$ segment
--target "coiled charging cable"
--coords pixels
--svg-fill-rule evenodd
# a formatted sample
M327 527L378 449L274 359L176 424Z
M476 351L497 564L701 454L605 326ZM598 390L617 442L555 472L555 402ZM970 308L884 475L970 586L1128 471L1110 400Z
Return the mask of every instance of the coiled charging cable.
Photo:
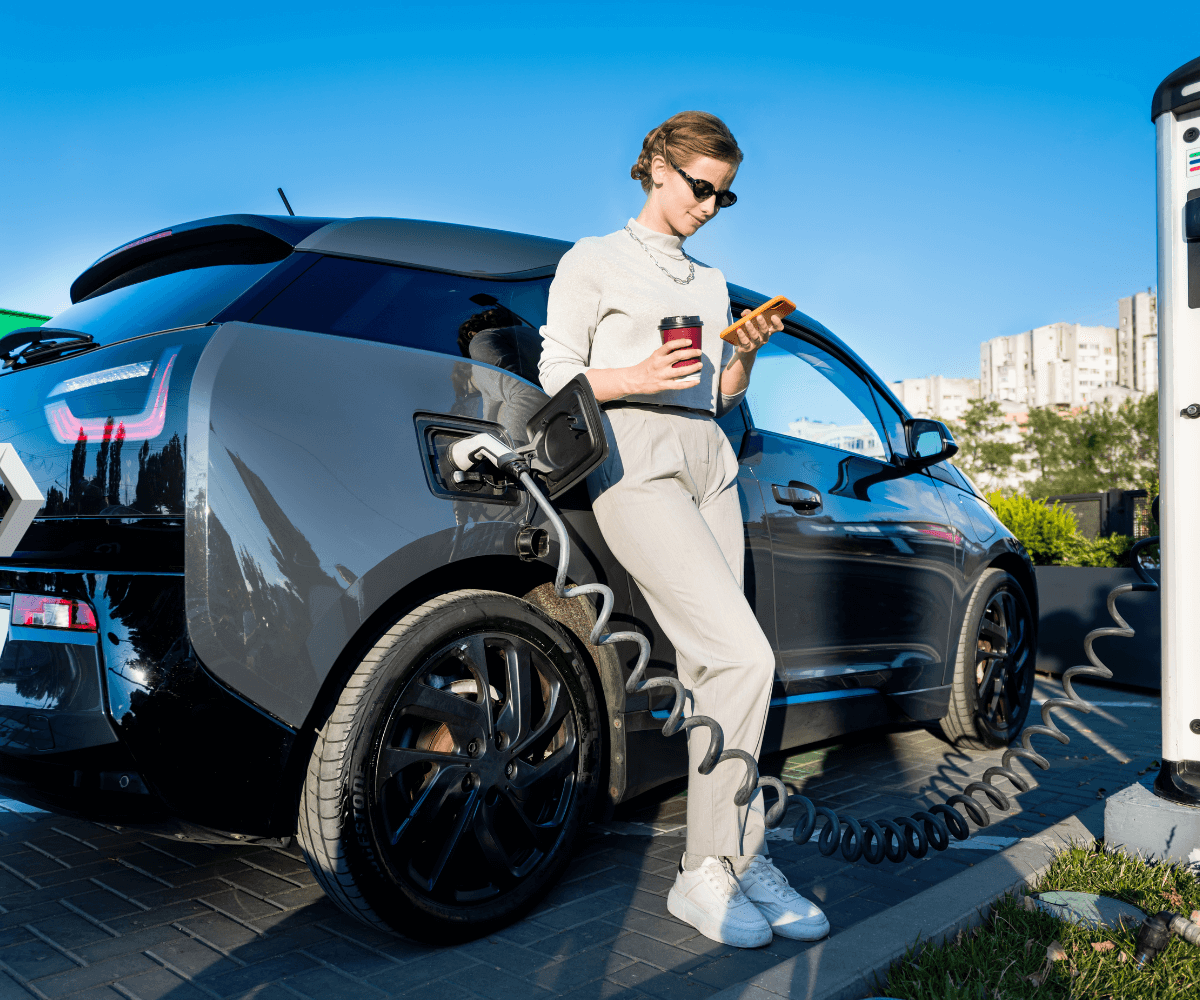
M560 599L595 595L601 598L601 606L588 638L591 645L606 645L634 641L639 647L638 660L625 686L628 694L668 689L674 693L672 708L661 730L666 737L704 725L709 731L709 746L697 770L706 776L722 762L738 759L745 765L746 775L733 800L739 806L746 806L759 788L770 787L778 796L765 817L766 827L773 828L782 820L788 804L788 791L778 778L760 775L755 757L741 749L725 749L722 729L714 719L703 715L682 716L688 694L680 680L674 676L644 677L651 650L649 640L638 631L607 632L606 628L614 606L614 594L607 585L600 583L568 585L566 581L570 556L570 543L566 528L557 510L535 481L524 458L491 434L478 434L451 445L449 456L455 466L464 471L484 457L507 475L520 481L550 523L559 544L557 570L554 584L555 592Z
M744 807L759 789L771 788L777 799L765 814L766 827L778 827L790 803L800 806L804 814L793 830L793 841L808 844L819 817L826 819L816 842L821 855L830 856L840 847L844 859L852 863L864 857L872 864L924 857L930 846L939 852L948 848L951 836L960 841L971 835L966 816L955 807L960 806L980 828L990 825L991 819L986 807L972 796L982 793L997 810L1011 809L1010 797L992 783L1004 777L1020 792L1028 791L1031 785L1010 766L1014 758L1030 761L1042 770L1049 770L1049 761L1030 746L1033 735L1045 735L1067 745L1071 739L1055 725L1052 714L1058 708L1088 713L1093 707L1072 688L1076 677L1112 678L1112 671L1101 662L1093 647L1095 640L1104 636L1131 637L1136 634L1116 609L1115 599L1125 593L1158 591L1158 586L1141 564L1140 553L1159 542L1158 536L1142 539L1130 549L1130 559L1142 582L1121 584L1109 591L1106 608L1117 626L1096 628L1085 636L1084 649L1090 665L1071 666L1061 677L1066 697L1049 699L1041 707L1041 725L1026 726L1017 745L1008 747L999 766L989 767L980 779L932 808L892 819L863 820L841 816L799 794L789 795L780 779L759 774L756 760L745 750L724 748L723 730L714 719L700 714L682 718L688 692L677 677L665 676L646 679L644 675L651 651L649 640L637 631L605 632L614 604L613 590L601 583L570 585L566 583L571 544L562 517L532 477L527 460L489 433L460 440L450 447L450 460L462 471L484 458L524 486L550 523L559 544L555 591L560 598L599 595L602 603L588 640L594 646L634 641L639 647L639 658L625 686L628 694L670 689L675 696L662 732L666 737L704 725L709 731L709 747L697 770L706 775L723 761L740 759L747 771L733 801Z
M1137 542L1130 550L1130 559L1142 582L1119 584L1108 593L1107 611L1118 626L1093 629L1084 639L1084 650L1090 665L1073 666L1064 672L1062 682L1066 697L1047 700L1041 707L1041 725L1026 726L1021 735L1020 746L1009 746L999 766L988 767L980 780L968 784L962 793L950 796L945 803L893 820L861 820L840 817L831 809L815 806L803 794L792 798L805 812L792 834L797 843L807 843L814 830L817 815L827 819L818 839L818 850L827 857L833 854L839 843L844 859L853 862L864 856L870 863L879 863L884 857L897 863L909 855L923 857L930 846L939 851L948 848L950 835L965 841L971 832L965 816L954 807L960 804L980 828L992 822L986 807L972 796L982 793L997 810L1006 811L1011 807L1009 797L992 783L1002 777L1022 792L1030 790L1029 782L1009 766L1014 758L1028 760L1044 771L1050 768L1049 761L1030 746L1033 735L1045 735L1067 745L1071 739L1056 726L1051 714L1059 708L1088 713L1093 707L1073 689L1073 680L1078 677L1112 678L1112 671L1101 662L1093 647L1095 640L1106 636L1131 637L1136 634L1116 609L1115 600L1125 593L1158 591L1158 585L1148 574L1140 561L1140 553L1159 542L1157 535Z

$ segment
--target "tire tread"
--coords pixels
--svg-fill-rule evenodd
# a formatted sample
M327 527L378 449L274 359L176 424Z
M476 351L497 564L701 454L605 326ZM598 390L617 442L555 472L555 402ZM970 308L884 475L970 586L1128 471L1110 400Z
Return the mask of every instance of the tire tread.
M350 761L356 722L372 697L381 674L380 665L410 637L417 627L450 606L474 599L513 599L509 594L479 589L464 589L433 597L411 610L379 637L370 650L365 653L347 681L317 735L303 784L297 820L297 836L309 867L321 888L340 908L369 925L388 932L395 930L371 905L357 884L343 846L343 818L348 785L345 770Z

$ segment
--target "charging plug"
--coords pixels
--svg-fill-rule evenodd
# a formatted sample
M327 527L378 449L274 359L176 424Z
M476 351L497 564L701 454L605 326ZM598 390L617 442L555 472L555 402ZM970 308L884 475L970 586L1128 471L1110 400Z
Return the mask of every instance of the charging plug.
M466 472L481 460L489 462L510 478L517 480L522 471L528 471L528 465L524 458L495 436L487 433L479 433L455 442L449 447L448 456L451 463L459 472Z

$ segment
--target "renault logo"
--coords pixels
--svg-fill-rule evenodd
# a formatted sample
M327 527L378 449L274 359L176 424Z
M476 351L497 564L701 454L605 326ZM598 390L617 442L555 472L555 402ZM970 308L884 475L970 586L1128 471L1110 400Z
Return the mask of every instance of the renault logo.
M0 443L0 477L13 500L0 521L0 557L7 558L13 554L45 500L13 445L9 443Z

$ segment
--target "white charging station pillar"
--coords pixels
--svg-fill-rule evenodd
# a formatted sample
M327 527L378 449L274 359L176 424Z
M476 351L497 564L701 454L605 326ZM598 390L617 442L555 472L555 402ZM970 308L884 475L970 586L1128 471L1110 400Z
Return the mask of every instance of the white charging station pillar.
M1200 806L1200 59L1195 59L1170 74L1158 87L1153 97L1151 114L1157 133L1160 492L1159 517L1162 559L1162 768L1153 787L1160 798Z

